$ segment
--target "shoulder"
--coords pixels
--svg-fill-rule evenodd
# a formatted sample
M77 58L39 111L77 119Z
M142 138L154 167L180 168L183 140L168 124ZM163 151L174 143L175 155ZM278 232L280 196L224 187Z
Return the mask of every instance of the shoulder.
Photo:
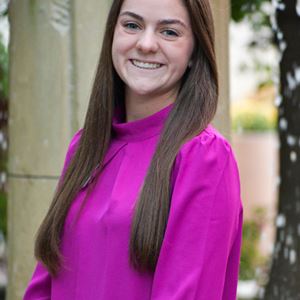
M234 203L239 207L240 205L240 184L238 168L234 153L230 144L226 138L211 125L209 124L203 131L182 145L176 157L172 172L172 189L177 187L176 192L178 192L178 187L183 190L196 191L206 191L206 195L214 196L218 190L220 198L229 197L230 206Z
M227 139L210 124L203 130L203 131L186 142L182 145L176 157L173 167L171 177L172 186L179 182L184 182L188 181L196 185L201 182L209 186L214 182L214 186L226 177L231 179L239 185L239 174L238 167L233 150Z
M194 165L200 164L203 168L206 164L208 168L212 168L212 167L216 170L223 170L225 166L228 159L231 158L235 160L232 148L228 141L213 125L209 124L204 130L194 137L183 144L180 149L176 159L177 163L191 163Z

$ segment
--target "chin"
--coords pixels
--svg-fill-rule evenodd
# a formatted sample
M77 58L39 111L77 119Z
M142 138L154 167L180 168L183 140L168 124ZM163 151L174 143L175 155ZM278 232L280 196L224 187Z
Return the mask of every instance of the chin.
M142 96L151 95L156 93L157 89L153 88L149 88L151 87L147 88L146 87L144 88L141 89L141 88L134 89L136 88L132 88L132 91L137 95Z

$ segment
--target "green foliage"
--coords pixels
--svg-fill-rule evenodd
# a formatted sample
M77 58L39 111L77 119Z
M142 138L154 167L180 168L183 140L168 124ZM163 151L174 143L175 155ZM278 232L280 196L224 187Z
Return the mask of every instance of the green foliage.
M6 48L3 44L2 37L0 33L0 94L1 98L3 98L7 99L8 95L8 52Z
M8 6L9 0L1 0L0 3L0 18L3 17L8 16Z
M262 5L266 2L271 2L268 0L232 0L231 3L231 14L232 18L235 22L239 22L243 20L245 17L253 14L261 10Z
M274 66L262 57L257 56L256 49L267 50L275 46L276 48L276 36L273 31L271 23L271 17L270 17L274 10L271 0L231 0L231 18L236 23L244 21L250 26L253 33L247 45L248 51L253 57L252 63L243 66L245 71L249 70L250 71L258 72L265 75L262 83L267 83L272 81L274 70Z
M233 119L232 124L232 128L234 132L247 131L252 131L261 132L265 131L274 130L276 129L276 125L275 122L271 121L265 116L262 114L251 112L243 112L238 115Z
M246 19L252 28L254 34L251 41L248 46L251 48L255 48L257 47L262 48L266 48L271 44L275 45L274 35L272 28L270 15L271 15L272 8L271 0L231 0L231 17L234 22L240 22Z
M257 254L257 246L259 238L259 228L254 221L247 221L249 222L244 222L243 227L243 241L241 254L240 267L240 279L244 280L253 279L255 276L255 267L258 255Z
M256 268L259 266L261 259L258 252L258 244L260 233L260 227L257 222L252 220L253 221L245 221L243 225L243 241L241 253L240 267L240 271L239 276L241 280L248 280L256 278Z
M255 279L259 283L263 278L263 271L266 267L269 258L260 255L259 248L259 242L261 233L261 229L264 223L265 209L262 207L257 207L253 212L253 217L249 220L245 220L243 224L242 243L240 265L239 280L251 280Z
M7 197L5 193L1 191L0 192L0 231L2 231L6 237L7 231L7 201L6 197Z

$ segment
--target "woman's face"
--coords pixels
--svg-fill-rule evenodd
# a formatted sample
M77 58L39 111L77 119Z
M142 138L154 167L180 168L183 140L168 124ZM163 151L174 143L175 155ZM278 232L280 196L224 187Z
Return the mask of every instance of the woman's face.
M137 95L143 95L156 96L177 93L182 77L186 70L192 54L194 46L194 40L188 13L181 0L124 0L115 29L112 50L113 65L118 74L126 85L127 92Z

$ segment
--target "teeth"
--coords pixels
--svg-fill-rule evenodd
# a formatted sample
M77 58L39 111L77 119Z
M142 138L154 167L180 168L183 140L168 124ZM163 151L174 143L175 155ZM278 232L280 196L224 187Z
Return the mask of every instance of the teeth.
M160 65L162 64L151 63L143 62L136 60L132 60L133 64L136 66L140 68L147 69L156 69L162 66Z

